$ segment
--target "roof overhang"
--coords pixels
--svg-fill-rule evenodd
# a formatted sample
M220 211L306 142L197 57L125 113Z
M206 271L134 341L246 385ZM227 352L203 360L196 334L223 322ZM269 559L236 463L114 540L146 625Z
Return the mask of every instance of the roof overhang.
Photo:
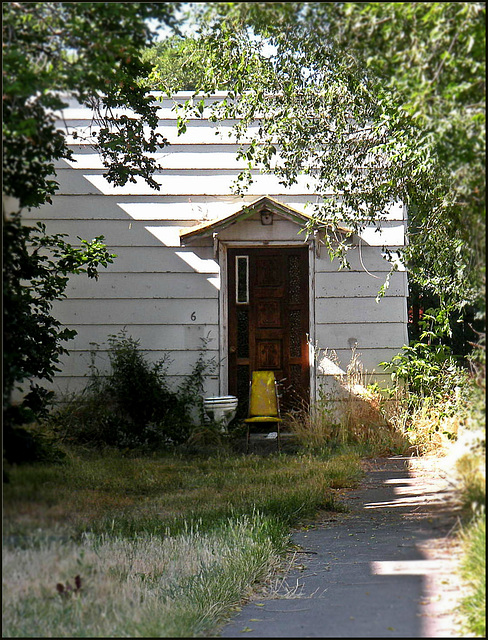
M313 229L325 229L329 226L316 220L311 216L296 210L267 196L263 196L253 202L246 205L237 211L224 217L203 223L190 228L184 228L180 230L180 242L184 245L194 239L209 237L240 221L245 220L256 214L260 214L264 212L275 214L286 220L291 221L303 227L307 226ZM338 226L335 229L340 232L348 234L352 232L347 228Z

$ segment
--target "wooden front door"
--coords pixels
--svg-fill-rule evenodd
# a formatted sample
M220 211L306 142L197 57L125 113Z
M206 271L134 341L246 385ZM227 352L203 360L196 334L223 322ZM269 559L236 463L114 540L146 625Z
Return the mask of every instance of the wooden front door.
M307 338L309 324L308 247L291 248L262 248L228 249L229 330L229 393L239 398L238 417L246 417L250 380L253 370L272 370L280 384L281 399L280 404L283 412L301 406L309 401L309 363Z

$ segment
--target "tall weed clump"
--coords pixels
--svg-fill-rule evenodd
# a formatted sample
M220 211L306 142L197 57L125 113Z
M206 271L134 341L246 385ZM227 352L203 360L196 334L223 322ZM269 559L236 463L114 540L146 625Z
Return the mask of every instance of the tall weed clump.
M404 452L407 445L403 433L392 426L386 416L385 407L385 399L378 386L367 384L360 356L355 345L352 349L351 358L344 374L335 373L331 376L337 384L334 391L327 391L323 388L319 389L318 400L310 407L305 407L286 416L286 425L301 445L310 451L345 445L357 447L363 452L378 455ZM335 352L326 352L327 359L336 365L336 371L339 369Z
M64 399L59 409L51 415L49 421L61 439L71 444L93 446L106 445L124 449L140 448L153 449L181 444L188 439L197 416L202 414L202 399L204 376L213 366L212 362L205 361L201 353L191 374L186 377L178 390L171 389L168 383L167 372L168 360L164 358L152 363L148 361L140 347L140 343L122 331L119 335L111 335L108 339L108 356L111 370L102 374L96 366L97 349L92 350L91 374L86 388L80 393Z
M389 392L391 403L390 420L405 430L412 445L419 454L435 452L444 454L464 429L471 428L473 411L472 396L476 386L475 378L469 368L462 365L444 340L449 330L445 312L441 311L427 310L420 325L424 328L419 339L404 347L401 352L390 361L381 364L390 373L393 385Z

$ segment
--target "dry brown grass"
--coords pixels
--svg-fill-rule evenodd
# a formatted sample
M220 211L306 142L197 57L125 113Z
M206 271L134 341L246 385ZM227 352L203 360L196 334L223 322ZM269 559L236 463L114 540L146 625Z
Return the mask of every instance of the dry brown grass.
M354 486L362 476L358 456L334 456L327 460L306 456L234 456L207 458L162 457L158 458L127 458L113 452L102 457L81 458L73 455L64 465L34 465L10 469L10 481L4 489L3 630L6 637L192 637L208 635L228 612L250 593L254 583L268 578L279 564L279 557L287 546L289 527L301 519L313 517L317 510L339 508L332 489ZM62 596L55 585L73 584L77 575L82 579L81 591Z
M299 443L307 449L315 450L337 444L356 445L377 455L389 453L404 453L408 448L409 444L405 435L405 429L399 427L391 421L388 412L395 416L395 409L378 388L368 384L358 351L353 347L350 362L344 374L333 376L337 384L335 391L322 392L318 400L310 409L305 407L286 417L285 427L294 434ZM339 370L339 364L336 355L332 350L326 353L327 360Z

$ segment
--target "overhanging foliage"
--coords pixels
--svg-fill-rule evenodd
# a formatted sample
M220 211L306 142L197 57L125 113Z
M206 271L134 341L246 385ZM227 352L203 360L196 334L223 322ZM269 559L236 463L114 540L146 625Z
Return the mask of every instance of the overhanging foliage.
M473 304L481 314L484 308L485 112L485 42L484 3L281 3L193 3L192 7L199 30L197 40L205 77L199 77L197 90L206 94L225 87L229 97L216 107L214 118L241 118L236 133L243 133L250 121L259 121L259 134L249 146L243 144L241 154L252 166L277 173L285 184L293 184L299 174L308 174L325 203L316 210L317 217L332 223L343 222L359 231L365 223L381 220L389 203L400 200L408 204L411 244L403 251L414 283L439 297L441 305L460 309ZM242 191L252 178L249 170L238 183ZM201 103L189 104L196 114L201 113Z

